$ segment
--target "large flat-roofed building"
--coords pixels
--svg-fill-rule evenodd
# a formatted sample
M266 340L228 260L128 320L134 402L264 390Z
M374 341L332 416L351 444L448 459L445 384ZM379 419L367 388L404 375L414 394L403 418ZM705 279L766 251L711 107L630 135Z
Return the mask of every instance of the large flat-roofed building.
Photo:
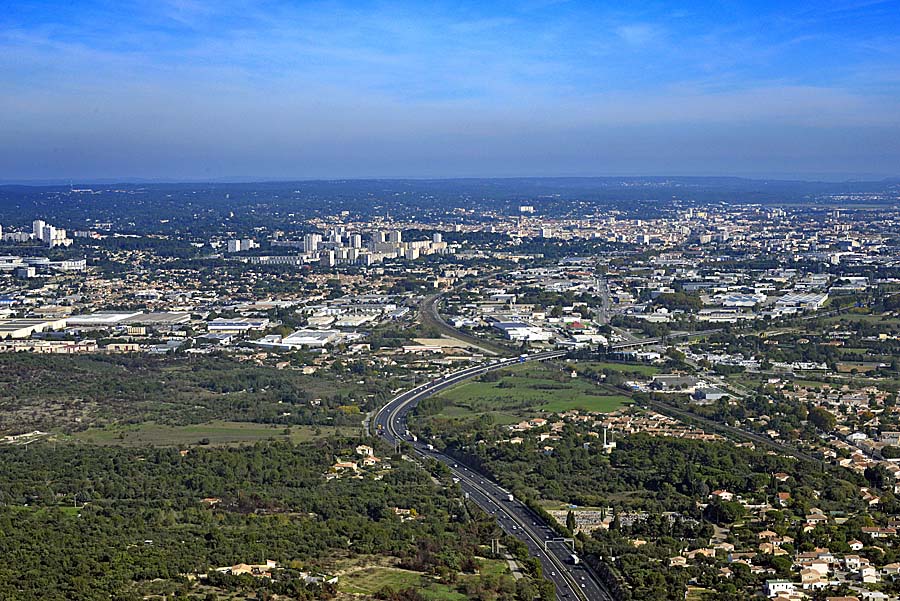
M354 328L359 327L372 320L375 318L370 314L356 314L354 315L348 315L338 318L334 323L335 326L345 328Z
M76 260L63 260L50 262L49 267L59 271L84 271L86 268L86 259L80 259Z
M490 325L504 334L508 339L516 341L549 341L552 337L551 333L538 327L521 322L495 322Z
M282 340L282 343L292 347L321 347L335 342L340 339L340 332L335 330L297 330Z
M265 348L283 350L289 350L299 348L320 348L338 342L341 338L341 333L336 330L313 330L306 329L302 330L298 330L283 338L277 335L267 336L252 343Z
M71 341L27 340L11 340L0 343L0 352L29 352L39 354L68 354L91 353L97 352L99 348L96 340L88 339L89 340Z
M784 310L792 309L797 310L816 310L822 307L828 299L828 293L823 293L789 292L776 301L776 308Z
M12 271L24 264L22 257L16 256L0 256L0 271Z
M736 294L727 294L721 298L723 307L744 307L749 308L757 305L766 300L766 296L761 294Z
M6 320L0 320L0 339L23 339L31 337L35 333L53 330L60 330L66 328L66 319L57 320L35 319L8 319Z
M262 318L258 319L244 318L234 318L232 319L218 318L208 322L208 332L217 332L240 333L252 330L262 330L268 327L270 322L269 319Z
M109 327L117 325L129 319L143 315L143 311L121 312L98 312L90 314L72 316L67 319L68 326L95 327Z
M283 255L271 256L267 255L265 256L256 256L246 257L244 260L250 264L259 265L293 265L298 266L310 261L307 258L301 255Z
M190 322L191 318L190 313L184 312L152 312L150 313L142 313L135 316L126 318L122 323L128 325L161 326L169 326L185 324Z
M52 261L46 257L0 256L0 271L10 271L25 265L43 269L51 269L59 271L84 271L86 268L86 259L73 259L56 261Z

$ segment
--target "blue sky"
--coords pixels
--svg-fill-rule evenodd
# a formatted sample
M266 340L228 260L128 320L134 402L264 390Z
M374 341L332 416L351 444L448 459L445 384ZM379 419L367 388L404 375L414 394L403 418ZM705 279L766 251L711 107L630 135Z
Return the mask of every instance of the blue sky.
M170 179L407 176L423 177L474 176L669 174L841 177L900 175L900 1L734 2L586 2L555 0L431 2L189 0L39 1L9 2L0 13L0 180L134 178Z

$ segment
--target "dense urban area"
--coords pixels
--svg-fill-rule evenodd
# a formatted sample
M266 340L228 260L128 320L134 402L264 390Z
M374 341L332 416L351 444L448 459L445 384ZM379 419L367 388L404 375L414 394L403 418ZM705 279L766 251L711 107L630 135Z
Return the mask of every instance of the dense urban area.
M900 598L900 182L830 184L711 178L566 179L306 182L251 184L0 186L0 566L0 598L12 600L375 600L409 601L514 600L730 601L743 599L877 601Z

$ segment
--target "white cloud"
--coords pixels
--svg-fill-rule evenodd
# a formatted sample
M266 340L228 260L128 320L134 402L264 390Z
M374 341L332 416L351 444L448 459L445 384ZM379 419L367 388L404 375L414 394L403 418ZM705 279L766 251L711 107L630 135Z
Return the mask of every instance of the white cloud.
M628 44L632 46L645 46L658 40L662 36L662 31L660 27L656 25L644 23L635 23L618 26L614 29L616 35Z

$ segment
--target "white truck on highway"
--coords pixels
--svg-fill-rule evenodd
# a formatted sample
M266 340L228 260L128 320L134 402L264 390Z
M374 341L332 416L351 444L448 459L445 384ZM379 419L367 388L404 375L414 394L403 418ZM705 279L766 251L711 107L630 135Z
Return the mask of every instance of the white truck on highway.
M572 554L571 557L571 562L573 565L577 565L580 563L580 559L579 558L576 554Z

